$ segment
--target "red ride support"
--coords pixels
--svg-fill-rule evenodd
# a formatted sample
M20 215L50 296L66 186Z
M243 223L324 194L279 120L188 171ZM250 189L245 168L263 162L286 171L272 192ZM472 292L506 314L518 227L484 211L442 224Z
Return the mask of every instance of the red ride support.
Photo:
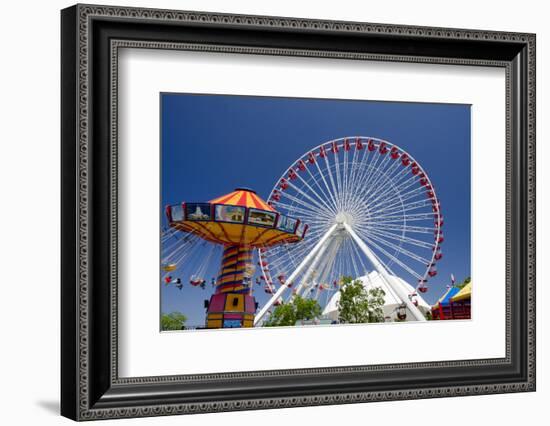
M256 309L256 305L254 297L250 293L253 282L245 282L245 272L246 266L252 263L253 256L251 247L243 246L226 246L223 254L220 272L215 284L216 288L215 293L211 297L207 311L206 328L253 327L254 317Z

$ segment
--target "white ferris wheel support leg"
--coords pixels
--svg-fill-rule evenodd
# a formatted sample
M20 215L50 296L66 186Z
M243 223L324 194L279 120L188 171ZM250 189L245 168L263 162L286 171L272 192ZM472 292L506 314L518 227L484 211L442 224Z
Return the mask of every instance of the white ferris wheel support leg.
M334 224L322 237L294 271L287 279L284 286L283 284L277 291L261 309L254 319L254 325L256 325L264 316L269 309L288 287L294 280L314 257L315 257L318 252L325 244L337 228L338 224Z
M315 257L312 261L300 283L296 289L296 294L299 295L302 289L307 285L307 281L310 279L323 255L328 247L332 244L328 241L322 245Z
M398 285L394 281L385 268L368 247L346 222L344 222L344 226L350 235L371 262L387 283L403 302L418 321L426 321L426 319L420 311L412 302L409 298L407 293Z

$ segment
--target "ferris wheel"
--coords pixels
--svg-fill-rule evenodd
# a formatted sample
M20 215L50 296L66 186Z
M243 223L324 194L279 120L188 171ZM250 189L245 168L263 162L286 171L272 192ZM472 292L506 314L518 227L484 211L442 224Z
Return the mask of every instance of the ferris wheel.
M308 224L307 235L299 244L282 244L276 247L259 248L259 264L267 290L272 296L255 317L256 325L273 307L297 295L308 298L320 299L338 291L344 276L367 277L374 270L382 277L396 298L409 308L417 320L424 320L424 315L416 308L415 295L428 291L428 280L437 274L437 263L443 256L440 245L443 241L441 206L429 176L411 154L387 141L373 137L353 136L325 142L298 158L282 175L271 192L267 202L282 214ZM412 294L397 284L397 276L414 287Z

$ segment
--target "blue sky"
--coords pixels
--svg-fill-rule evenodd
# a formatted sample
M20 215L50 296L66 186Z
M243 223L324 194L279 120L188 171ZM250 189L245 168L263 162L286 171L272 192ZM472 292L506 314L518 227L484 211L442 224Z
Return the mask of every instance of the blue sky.
M430 291L422 296L432 304L443 294L453 272L458 281L470 275L470 109L468 105L260 97L214 95L165 94L161 95L162 206L187 201L206 201L244 186L252 188L265 200L280 176L292 162L312 148L328 140L351 135L370 136L388 140L409 152L422 166L429 176L437 191L445 221L444 229L445 241L442 246L444 257L438 264L438 275L430 281ZM163 312L180 311L188 316L190 325L204 323L203 299L208 299L212 291L209 284L205 290L190 287L183 276L184 288L181 292L172 286L161 286L161 308ZM211 276L215 274L218 263L213 261ZM257 291L256 295L262 305L264 295Z

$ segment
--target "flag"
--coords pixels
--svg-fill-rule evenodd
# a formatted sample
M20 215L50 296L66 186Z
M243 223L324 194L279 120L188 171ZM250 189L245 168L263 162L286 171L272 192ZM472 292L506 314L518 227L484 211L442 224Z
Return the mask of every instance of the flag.
M455 278L453 274L451 274L451 282L454 286L455 282Z

